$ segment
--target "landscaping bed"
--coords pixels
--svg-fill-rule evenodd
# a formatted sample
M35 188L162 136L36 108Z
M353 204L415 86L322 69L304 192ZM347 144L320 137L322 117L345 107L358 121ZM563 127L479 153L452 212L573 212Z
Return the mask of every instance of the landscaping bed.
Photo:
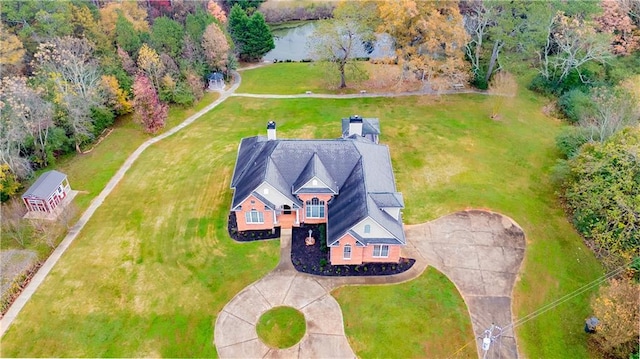
M292 235L291 259L294 266L297 271L310 274L325 276L366 276L389 275L401 273L411 268L415 262L415 259L401 258L400 263L368 263L360 265L333 265L329 264L329 249L326 245L326 226L322 224L318 225L303 225L298 228L293 228ZM308 246L304 243L309 234L309 230L312 230L312 236L316 239L315 244Z
M230 212L228 223L228 232L230 237L235 240L241 242L247 242L259 240L274 239L280 237L280 227L275 227L275 230L261 230L239 231L237 229L237 221L235 212Z

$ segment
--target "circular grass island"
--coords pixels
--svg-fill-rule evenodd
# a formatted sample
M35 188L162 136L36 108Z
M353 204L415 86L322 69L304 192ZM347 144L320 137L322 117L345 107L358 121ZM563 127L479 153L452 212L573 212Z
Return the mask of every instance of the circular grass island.
M299 311L294 308L286 306L279 306L271 309L265 312L260 318L256 326L257 335L265 344L271 347L281 349L289 348L299 342L305 334L306 328L306 321L304 315Z

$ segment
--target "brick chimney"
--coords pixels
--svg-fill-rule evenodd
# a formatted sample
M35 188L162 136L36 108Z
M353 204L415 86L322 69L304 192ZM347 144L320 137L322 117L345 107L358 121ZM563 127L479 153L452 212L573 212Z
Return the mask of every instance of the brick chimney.
M267 136L268 140L276 140L276 123L273 121L269 121L267 125Z
M353 135L362 136L363 121L361 117L358 115L354 115L349 118L349 131L348 135L351 136Z

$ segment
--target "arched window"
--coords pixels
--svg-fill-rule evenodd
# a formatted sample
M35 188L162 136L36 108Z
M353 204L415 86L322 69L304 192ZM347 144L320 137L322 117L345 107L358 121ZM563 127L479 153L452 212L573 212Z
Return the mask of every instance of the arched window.
M316 196L310 200L306 202L306 218L325 218L325 202L320 200Z
M347 244L346 244L343 249L343 259L348 260L352 259L351 258L351 245Z
M371 233L371 226L368 224L367 223L364 227L364 233L367 234Z

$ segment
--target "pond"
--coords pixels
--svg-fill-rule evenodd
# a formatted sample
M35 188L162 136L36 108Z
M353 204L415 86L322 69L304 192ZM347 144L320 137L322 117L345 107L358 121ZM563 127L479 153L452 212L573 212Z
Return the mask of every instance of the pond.
M299 61L310 58L307 42L309 36L313 33L315 26L315 22L307 22L299 26L275 30L273 32L275 48L264 56L262 60L269 61L275 60L282 61L286 60ZM393 55L393 47L391 37L386 34L377 35L377 40L370 44L361 44L356 51L356 57L363 57L378 58L389 57Z

